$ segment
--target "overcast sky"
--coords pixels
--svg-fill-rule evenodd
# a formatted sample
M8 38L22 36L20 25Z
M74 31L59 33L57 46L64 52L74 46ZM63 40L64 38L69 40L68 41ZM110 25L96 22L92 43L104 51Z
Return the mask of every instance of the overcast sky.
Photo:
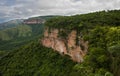
M120 0L0 0L0 22L1 22L12 19L26 18L31 17L43 15L71 15L78 14L87 13L95 11L105 10L120 9Z

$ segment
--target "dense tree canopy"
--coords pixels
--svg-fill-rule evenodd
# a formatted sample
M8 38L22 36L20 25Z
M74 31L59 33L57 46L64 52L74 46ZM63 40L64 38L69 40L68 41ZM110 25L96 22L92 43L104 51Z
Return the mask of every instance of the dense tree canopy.
M119 69L120 68L119 64L120 59L119 56L120 55L118 52L120 48L120 47L118 47L120 44L120 10L114 10L110 11L104 11L92 13L84 14L83 15L67 16L67 17L65 16L53 18L49 20L45 23L46 27L49 27L49 29L54 28L60 29L64 29L66 31L60 31L60 33L59 33L62 38L66 37L65 34L67 35L70 32L66 32L69 30L69 31L73 30L77 30L77 36L81 36L84 40L89 41L89 48L88 53L85 57L85 59L83 63L75 66L75 68L77 71L77 76L78 74L81 76L110 76L114 75L115 76L119 76L118 72L120 71ZM115 53L114 54L114 55L111 54ZM119 68L117 68L118 66ZM112 49L109 49L110 48ZM112 52L113 51L115 52Z
M62 56L56 52L49 48L47 48L39 44L40 43L37 38L36 41L34 41L11 52L6 54L3 53L5 52L0 52L2 56L0 59L0 74L4 76L119 76L120 70L120 22L120 10L114 10L110 11L104 11L86 14L71 16L62 16L56 17L48 20L45 24L46 27L49 27L49 30L56 28L60 30L61 29L63 30L61 31L60 31L58 36L67 39L66 37L71 30L77 30L77 35L76 40L79 36L84 40L89 42L89 47L87 55L84 58L84 62L82 63L76 63L70 60L71 59L67 56ZM39 32L40 31L33 30L34 32L38 34ZM38 28L34 26L34 28L38 29L40 28ZM77 41L76 44L77 46Z
M56 52L55 52L51 49L50 48L46 48L41 45L38 42L34 41L36 42L32 42L27 45L20 48L11 52L6 56L1 59L0 62L0 73L4 76L70 76L69 74L71 73L72 67L76 64L70 60L68 56L62 56Z

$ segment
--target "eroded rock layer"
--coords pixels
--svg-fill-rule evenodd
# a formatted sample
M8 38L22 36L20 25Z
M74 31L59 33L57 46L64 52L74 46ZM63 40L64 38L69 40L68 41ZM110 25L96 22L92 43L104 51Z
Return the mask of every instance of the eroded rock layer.
M69 33L68 34L66 38L60 37L59 34L61 31L57 29L53 29L49 30L47 27L44 32L44 36L42 40L41 41L42 45L43 45L50 48L54 49L54 50L59 52L61 54L65 54L69 55L72 59L73 60L77 62L82 62L83 61L83 57L86 55L88 48L88 42L83 40L80 36L77 36L77 31L73 30ZM78 44L75 43L78 42ZM76 39L77 38L79 39Z

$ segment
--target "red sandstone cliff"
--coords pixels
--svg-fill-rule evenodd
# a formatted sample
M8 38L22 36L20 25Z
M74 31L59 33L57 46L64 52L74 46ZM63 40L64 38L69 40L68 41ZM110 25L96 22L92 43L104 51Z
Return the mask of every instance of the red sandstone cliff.
M68 35L67 39L64 39L58 36L60 31L57 29L48 30L48 28L46 28L44 32L44 36L42 40L41 41L41 42L44 46L49 47L55 50L56 51L57 51L62 54L66 54L70 56L72 59L73 60L77 62L82 62L83 61L83 57L86 55L88 48L88 42L83 40L83 39L79 37L78 41L79 43L79 45L76 45L76 41L77 33L75 30L72 30Z
M26 19L28 20L24 20L23 23L26 24L42 24L46 21L42 19Z

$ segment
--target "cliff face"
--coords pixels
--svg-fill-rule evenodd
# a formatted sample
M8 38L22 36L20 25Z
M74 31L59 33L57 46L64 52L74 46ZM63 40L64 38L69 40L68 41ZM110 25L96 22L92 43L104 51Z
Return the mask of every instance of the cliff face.
M24 20L23 23L26 24L42 24L46 21L42 19L26 19L28 20Z
M82 62L83 61L83 57L86 55L88 48L88 42L83 40L81 37L77 36L77 32L74 30L71 31L67 36L67 38L63 38L59 36L59 34L61 31L57 29L48 30L48 29L49 28L45 29L44 34L44 36L42 40L41 41L42 44L47 47L54 49L56 51L57 51L62 54L66 54L70 56L72 59L73 60L77 62ZM77 46L76 43L76 42L78 42ZM78 38L78 39L75 38L79 37Z

